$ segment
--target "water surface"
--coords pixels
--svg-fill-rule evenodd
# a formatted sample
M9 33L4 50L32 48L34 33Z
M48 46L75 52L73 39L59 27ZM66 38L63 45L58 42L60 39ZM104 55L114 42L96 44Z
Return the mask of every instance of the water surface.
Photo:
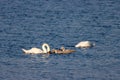
M0 3L0 79L3 80L120 80L120 41L120 2L119 0L75 0L76 1L70 0L13 0L1 0ZM77 50L74 53L66 55L60 55L54 54L46 55L48 54L40 55L27 55L22 52L21 48L29 49L32 47L37 47L41 48L42 43L47 43L50 45L51 49L55 48L59 48L63 46L67 48ZM84 40L88 40L96 44L95 47L87 49L80 49L74 47L77 43Z

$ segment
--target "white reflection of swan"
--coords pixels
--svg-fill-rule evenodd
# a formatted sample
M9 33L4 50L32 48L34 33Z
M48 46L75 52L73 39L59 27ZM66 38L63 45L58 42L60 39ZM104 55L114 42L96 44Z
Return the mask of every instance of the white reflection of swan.
M50 61L49 54L44 54L40 55L30 55L29 57L30 59L28 60L34 63L41 63L41 62L46 64L47 63Z
M75 47L80 48L88 48L96 45L94 44L93 44L89 41L83 41L79 42L79 43L75 45Z
M48 53L50 52L50 48L48 44L46 43L45 42L42 46L42 50L38 48L35 47L28 50L24 49L22 49L23 52L27 54L35 54Z

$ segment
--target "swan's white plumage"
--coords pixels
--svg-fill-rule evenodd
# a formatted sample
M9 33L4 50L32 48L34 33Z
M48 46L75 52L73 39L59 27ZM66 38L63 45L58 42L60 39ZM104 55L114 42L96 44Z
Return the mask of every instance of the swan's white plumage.
M88 48L93 46L93 44L89 41L83 41L79 42L79 43L75 45L75 47L80 48Z
M41 49L37 48L32 48L28 50L25 49L21 49L26 53L35 53L33 54L43 53L43 51Z
M35 47L28 50L24 49L22 49L23 52L27 54L31 54L29 53L34 54L47 53L50 51L50 48L48 44L44 43L42 46L42 50L38 48Z

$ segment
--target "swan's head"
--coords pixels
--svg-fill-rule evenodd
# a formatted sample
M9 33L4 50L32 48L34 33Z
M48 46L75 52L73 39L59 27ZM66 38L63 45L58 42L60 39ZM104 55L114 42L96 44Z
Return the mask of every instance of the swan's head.
M65 51L65 47L61 46L63 47L59 48L63 51Z

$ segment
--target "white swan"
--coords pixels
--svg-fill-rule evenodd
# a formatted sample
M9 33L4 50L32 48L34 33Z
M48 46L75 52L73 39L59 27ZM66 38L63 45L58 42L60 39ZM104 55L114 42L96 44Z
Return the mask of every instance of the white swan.
M75 45L75 47L80 48L88 48L94 46L96 44L93 44L89 41L83 41L79 42L79 43Z
M23 52L27 54L36 54L45 53L49 53L50 52L50 48L48 44L46 43L45 42L42 46L42 50L38 48L35 47L28 50L24 49L22 49Z

